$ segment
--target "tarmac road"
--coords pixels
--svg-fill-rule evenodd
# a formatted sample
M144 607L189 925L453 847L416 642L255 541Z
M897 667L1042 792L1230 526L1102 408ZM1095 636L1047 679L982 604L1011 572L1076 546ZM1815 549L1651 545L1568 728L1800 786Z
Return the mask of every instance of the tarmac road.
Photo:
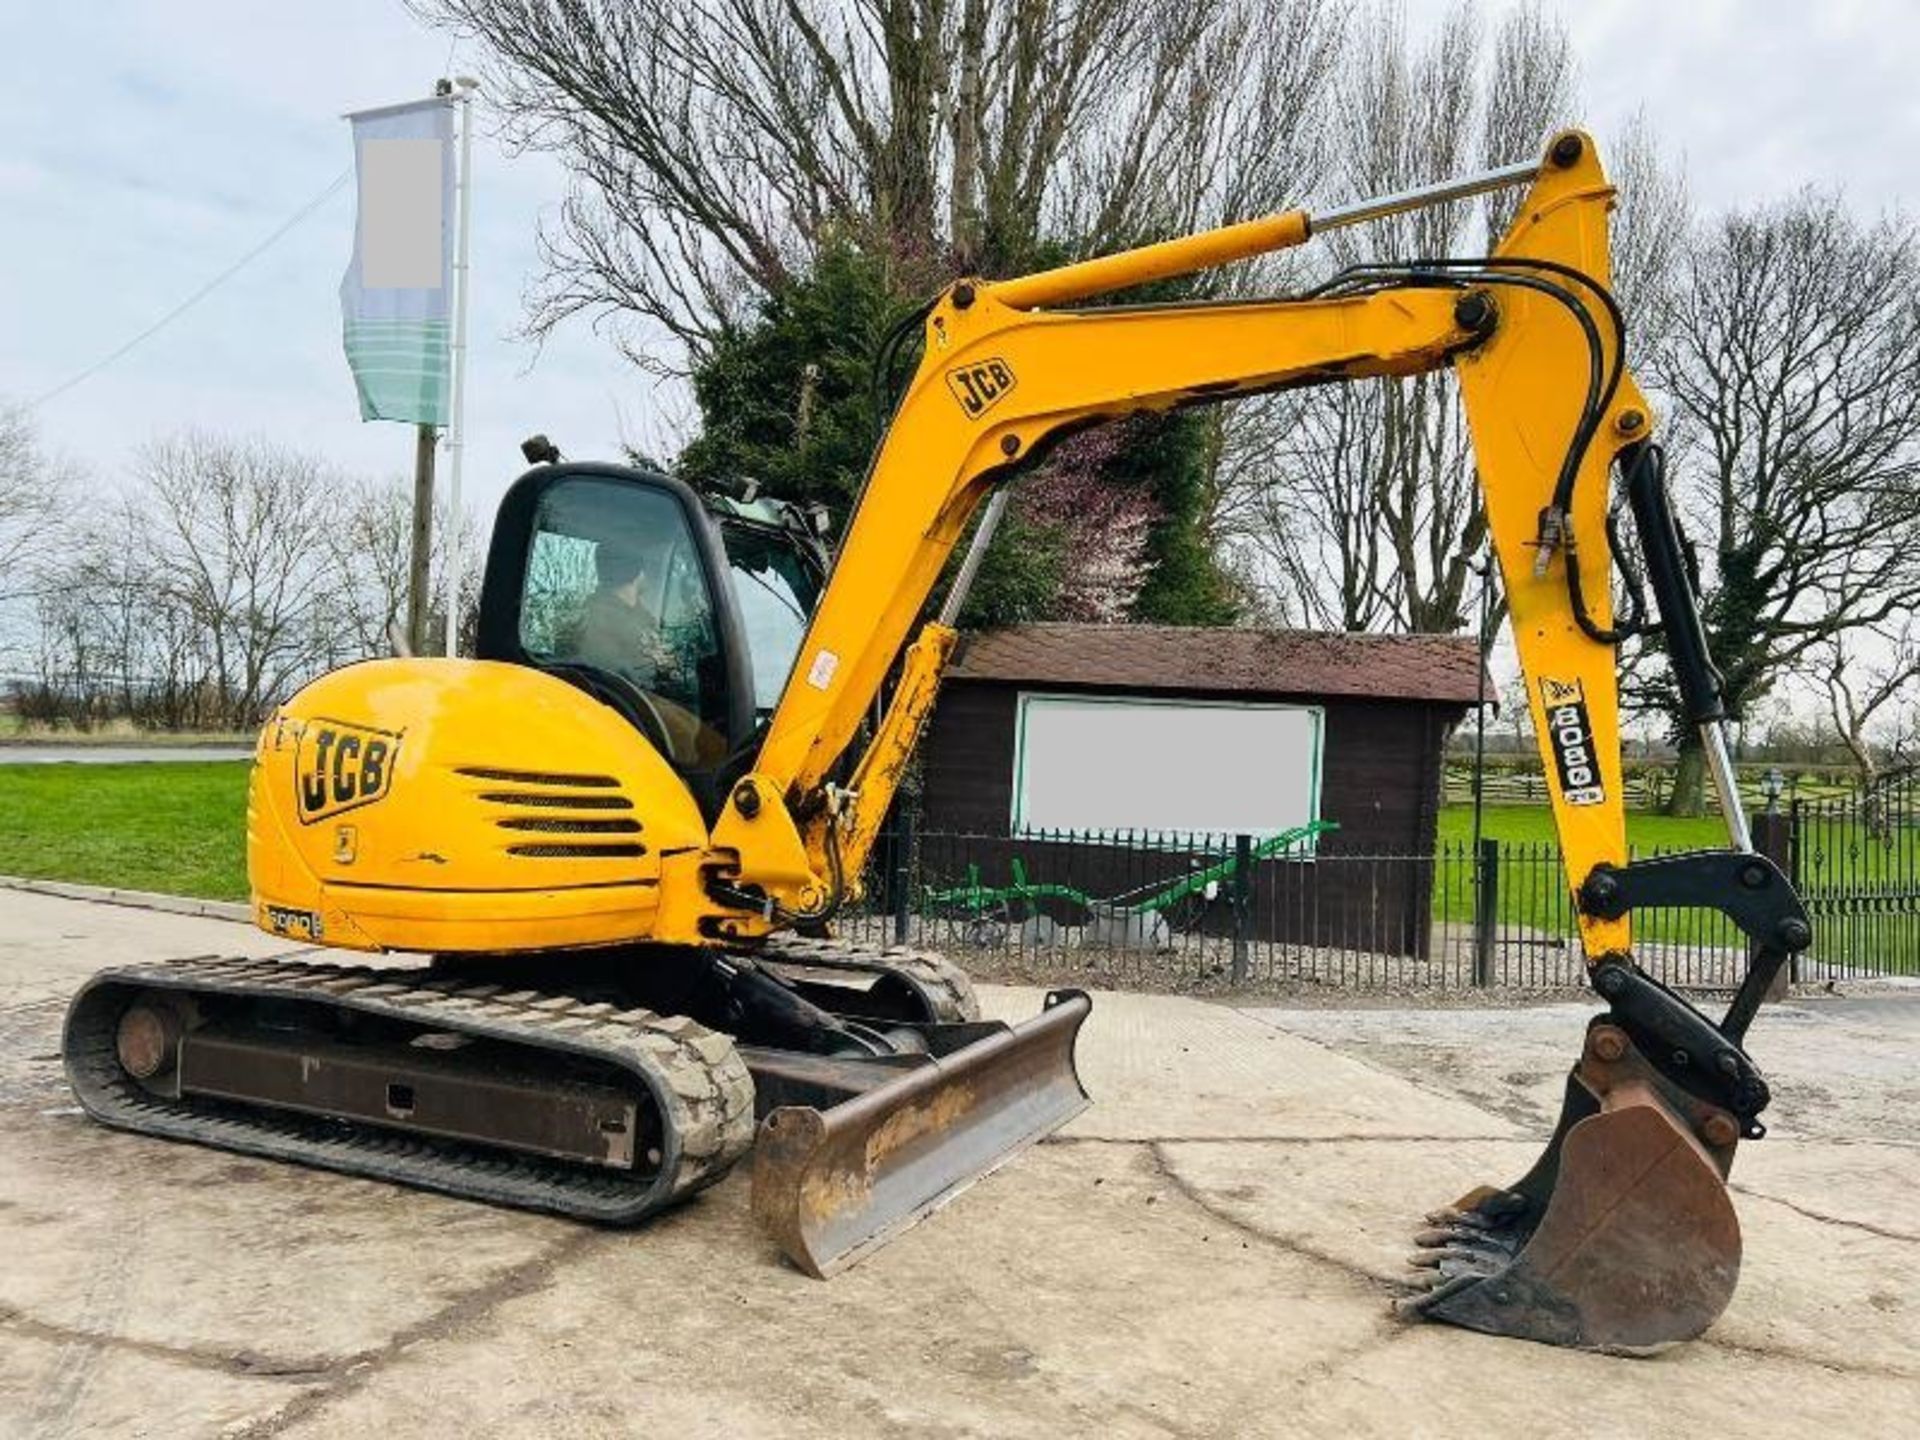
M0 765L51 764L59 763L104 764L250 760L253 752L249 746L182 746L18 744L0 744Z
M1581 1354L1393 1319L1407 1240L1421 1213L1481 1180L1512 1179L1533 1157L1583 1017L1579 1006L1492 1012L1242 1010L1181 998L1101 993L1082 1041L1083 1074L1097 1104L1073 1124L847 1274L823 1284L789 1270L751 1227L743 1175L637 1233L606 1231L105 1131L78 1115L58 1073L58 1028L64 1000L85 972L116 957L283 951L285 944L231 922L0 889L0 1435L47 1436L1027 1436L1912 1436L1920 1409L1920 1243L1913 1009L1898 993L1864 1006L1806 1001L1763 1014L1750 1039L1782 1095L1774 1135L1743 1150L1734 1175L1748 1251L1739 1295L1707 1337L1648 1361ZM988 1008L1011 1017L1036 1010L1039 992L987 987Z

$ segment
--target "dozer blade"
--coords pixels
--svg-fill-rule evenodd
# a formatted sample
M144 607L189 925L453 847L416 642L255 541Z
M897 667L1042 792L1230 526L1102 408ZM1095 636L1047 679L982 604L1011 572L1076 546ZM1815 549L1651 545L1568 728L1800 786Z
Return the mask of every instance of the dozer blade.
M1041 1016L998 1031L826 1110L786 1105L766 1114L754 1152L751 1208L791 1262L809 1275L824 1279L857 1261L944 1204L1029 1145L1066 1123L1090 1103L1074 1067L1074 1043L1092 1004L1084 992L1067 990L1050 993Z
M1401 1313L1497 1334L1580 1348L1643 1353L1698 1336L1724 1311L1735 1290L1741 1257L1740 1227L1723 1179L1735 1145L1730 1115L1654 1080L1651 1070L1630 1045L1611 1063L1585 1059L1569 1079L1566 1104L1545 1155L1512 1190L1478 1189L1430 1218L1412 1262L1431 1271L1429 1292L1399 1303Z

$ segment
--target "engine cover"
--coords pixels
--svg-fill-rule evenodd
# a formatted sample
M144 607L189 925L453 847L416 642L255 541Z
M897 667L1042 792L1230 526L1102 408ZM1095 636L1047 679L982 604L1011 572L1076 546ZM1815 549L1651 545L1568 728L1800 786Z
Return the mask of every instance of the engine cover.
M248 800L248 870L257 924L274 934L347 948L482 953L691 937L662 933L663 890L697 901L697 868L709 835L691 793L667 761L616 712L560 679L526 667L489 661L415 658L374 660L332 672L302 689L270 718L258 738Z

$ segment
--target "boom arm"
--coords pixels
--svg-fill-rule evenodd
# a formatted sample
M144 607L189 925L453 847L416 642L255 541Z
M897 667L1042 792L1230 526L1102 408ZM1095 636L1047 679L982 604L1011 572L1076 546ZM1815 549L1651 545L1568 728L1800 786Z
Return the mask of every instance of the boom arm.
M1051 438L1097 420L1300 384L1458 367L1542 748L1557 734L1546 768L1572 874L1624 861L1624 824L1619 795L1617 692L1613 651L1580 633L1560 564L1578 564L1593 623L1608 625L1609 559L1605 544L1569 544L1542 569L1533 548L1598 363L1581 321L1551 295L1517 284L1501 286L1494 301L1438 270L1430 283L1340 298L1058 311L1032 310L1302 242L1314 223L1298 211L996 285L956 284L928 314L924 355L886 437L748 787L755 800L780 795L807 824L811 857L826 861L823 782L857 731L961 534L994 484ZM1536 262L1606 284L1609 187L1585 138L1561 137L1496 254L1505 261ZM1624 376L1579 467L1565 537L1604 535L1608 468L1619 445L1647 438L1646 405ZM891 796L891 782L917 734L917 725L885 727L862 765L841 865L851 870ZM895 708L924 716L939 669L925 653L898 687ZM1596 921L1588 953L1625 950L1625 921ZM1448 196L1515 180L1536 167L1520 167L1440 190ZM944 659L952 639L930 626L920 648ZM1600 334L1601 357L1610 368L1618 336ZM1366 218L1378 209L1361 206L1330 221Z
M712 838L769 897L763 922L822 920L851 883L914 743L953 640L954 597L907 651L893 700L846 792L826 780L873 700L961 532L995 482L1049 439L1088 422L1283 386L1455 367L1592 983L1609 1008L1593 1016L1546 1153L1512 1186L1472 1189L1415 1235L1430 1290L1401 1302L1403 1313L1560 1344L1638 1350L1699 1334L1727 1305L1739 1267L1740 1232L1724 1182L1739 1140L1760 1138L1769 1089L1741 1040L1779 965L1812 940L1808 919L1785 875L1751 850L1724 746L1720 684L1708 658L1645 402L1623 364L1623 323L1608 292L1607 185L1586 136L1555 138L1510 229L1492 256L1357 267L1303 300L1074 311L1041 309L1306 239L1315 223L1297 212L992 286L957 284L929 312L925 354L883 445L754 774L736 786ZM1612 616L1608 471L1618 459L1686 711L1701 726L1733 842L1729 850L1626 861L1615 648L1642 620ZM1629 949L1629 914L1638 905L1719 908L1753 941L1752 960L1727 1015L1717 1024L1639 968ZM1417 196L1353 208L1343 219L1421 201ZM977 530L962 584L998 506Z
M966 526L992 489L1051 439L1096 421L1298 385L1454 367L1459 375L1567 866L1574 879L1625 860L1614 652L1582 632L1563 567L1577 564L1590 626L1608 626L1611 560L1604 540L1609 468L1620 448L1650 435L1648 410L1630 376L1619 375L1596 410L1598 377L1615 372L1619 335L1591 323L1609 274L1607 220L1614 194L1586 137L1569 133L1553 142L1546 161L1310 219L1299 211L998 284L957 283L935 303L925 322L925 352L886 435L757 763L716 826L715 844L781 859L744 876L796 910L822 898L832 869L855 875L917 734L954 636L945 625L927 624L910 652L891 709L845 795L833 792L826 779L855 736ZM1066 310L1038 309L1300 243L1315 230L1530 178L1531 187L1494 259L1468 271L1438 268L1395 284L1320 298ZM1576 432L1590 410L1599 423L1578 464L1565 521L1544 522ZM1581 919L1589 956L1626 951L1628 922L1589 915ZM785 809L786 846L765 845L768 805Z

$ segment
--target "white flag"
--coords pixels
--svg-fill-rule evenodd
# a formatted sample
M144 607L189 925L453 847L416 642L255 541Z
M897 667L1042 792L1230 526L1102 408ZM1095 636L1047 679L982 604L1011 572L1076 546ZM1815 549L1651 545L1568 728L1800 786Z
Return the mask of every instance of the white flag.
M440 97L351 114L356 156L358 206L354 253L341 287L345 351L358 388L362 418L445 425L449 413L454 177L452 100Z

